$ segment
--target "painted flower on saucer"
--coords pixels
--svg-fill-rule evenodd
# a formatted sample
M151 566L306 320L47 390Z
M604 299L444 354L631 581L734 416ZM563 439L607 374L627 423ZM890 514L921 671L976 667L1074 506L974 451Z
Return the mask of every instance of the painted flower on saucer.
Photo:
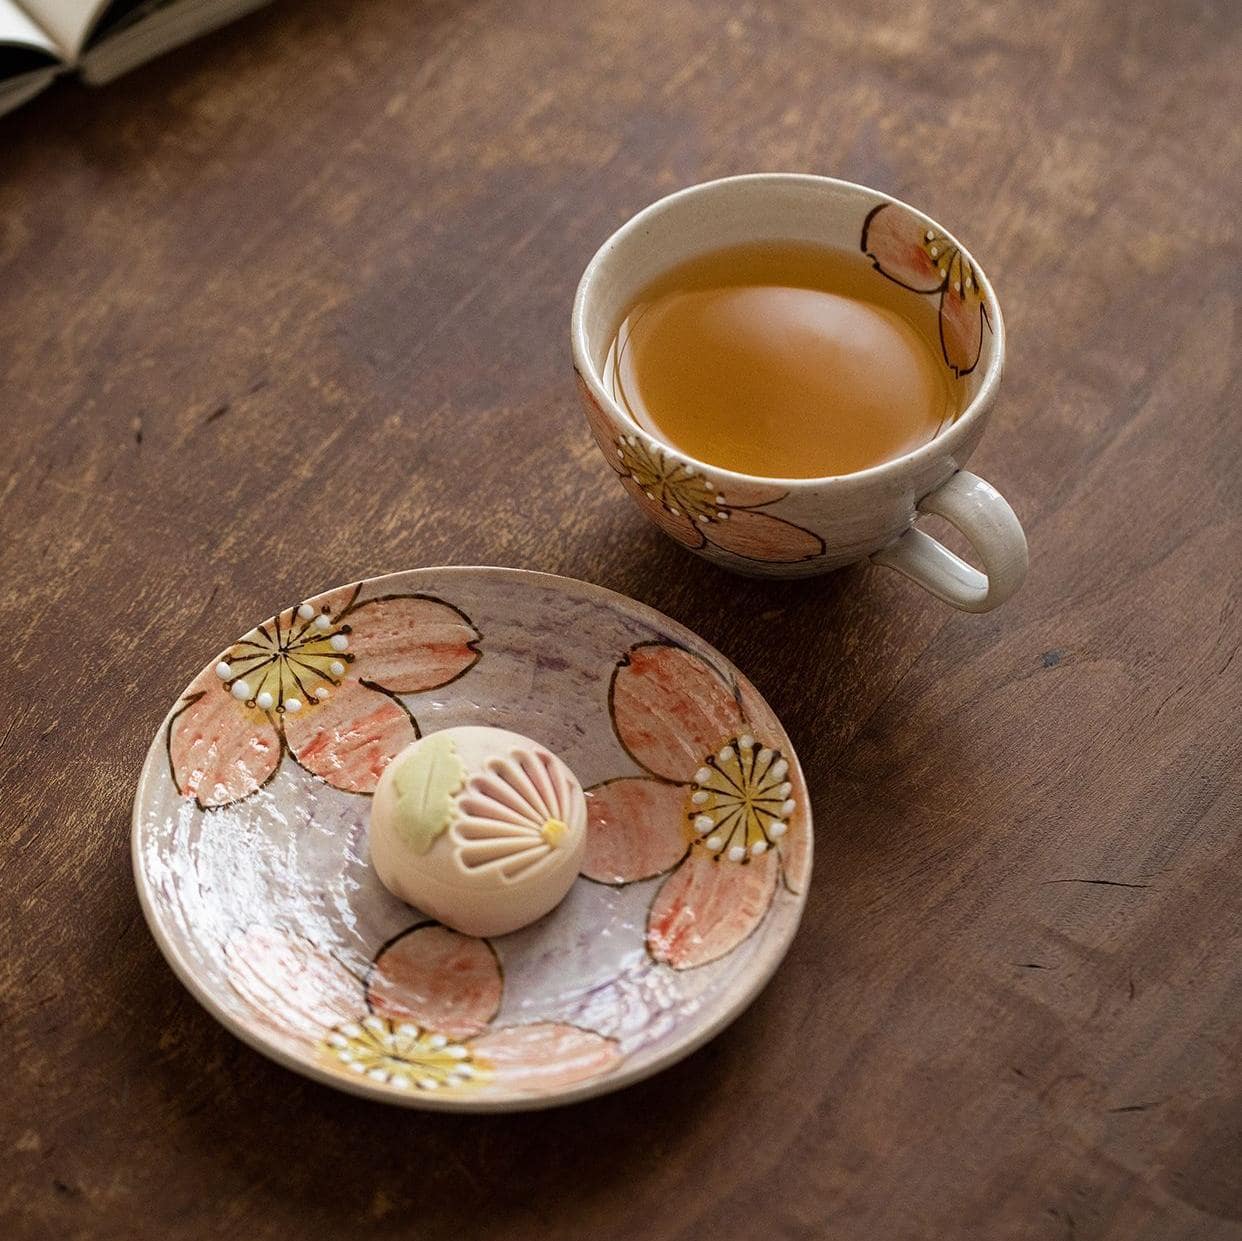
M746 701L740 688L703 657L665 641L633 645L614 670L609 697L614 730L622 747L647 774L610 780L588 790L589 821L584 875L598 882L617 885L668 875L654 897L647 919L646 944L653 959L679 969L700 966L728 954L762 923L779 883L798 885L804 865L805 795L800 775L764 734L773 722L764 703Z
M406 1093L428 1095L551 1091L606 1073L622 1060L617 1041L563 1022L538 1022L500 1026L493 1024L504 993L500 963L489 942L427 921L406 929L379 949L364 979L358 979L332 955L301 936L258 925L233 936L225 947L229 983L267 1033L292 1051L312 1054L322 1068Z
M477 630L461 611L438 598L399 594L358 603L358 584L283 611L236 642L190 685L168 731L168 753L175 785L204 808L227 805L253 793L277 772L284 752L332 786L350 792L371 793L388 760L420 735L416 722L396 695L444 687L469 670L479 658Z

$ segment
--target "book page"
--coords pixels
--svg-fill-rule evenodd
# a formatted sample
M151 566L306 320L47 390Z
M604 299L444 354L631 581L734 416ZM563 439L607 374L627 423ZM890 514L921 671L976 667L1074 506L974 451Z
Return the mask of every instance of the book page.
M109 0L22 0L24 6L34 18L52 37L64 52L64 58L69 61L76 60L103 10L108 6Z
M66 58L49 33L42 29L12 0L0 0L0 44L9 44L35 49L59 60Z

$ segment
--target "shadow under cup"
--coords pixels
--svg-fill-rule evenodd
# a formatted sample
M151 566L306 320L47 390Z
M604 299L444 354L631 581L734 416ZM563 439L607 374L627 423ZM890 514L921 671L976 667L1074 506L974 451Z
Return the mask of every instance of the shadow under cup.
M995 607L1020 587L1028 559L1021 527L1005 500L987 483L962 469L982 435L996 398L1004 357L1004 323L992 289L976 263L952 236L922 213L876 190L828 178L793 174L756 174L700 184L666 197L633 217L608 239L590 262L577 289L570 331L583 406L598 445L626 491L650 520L681 544L725 568L753 575L793 577L822 573L870 557L902 572L953 606L977 612ZM612 395L604 368L619 325L650 284L671 269L702 254L756 242L795 242L865 255L877 281L887 281L938 307L941 358L958 387L960 413L931 441L900 457L851 474L825 478L772 479L741 474L689 458L634 421ZM913 525L921 513L936 513L954 523L970 541L985 572L979 572Z

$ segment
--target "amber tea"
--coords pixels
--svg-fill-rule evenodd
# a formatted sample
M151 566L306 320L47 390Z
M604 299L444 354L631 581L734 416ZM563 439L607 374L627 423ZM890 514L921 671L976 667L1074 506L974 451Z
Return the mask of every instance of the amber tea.
M936 303L877 275L864 255L793 242L753 243L711 252L671 269L644 290L618 329L604 374L616 400L641 425L686 455L716 466L758 476L810 478L847 474L896 458L930 441L960 411L961 385L940 357Z

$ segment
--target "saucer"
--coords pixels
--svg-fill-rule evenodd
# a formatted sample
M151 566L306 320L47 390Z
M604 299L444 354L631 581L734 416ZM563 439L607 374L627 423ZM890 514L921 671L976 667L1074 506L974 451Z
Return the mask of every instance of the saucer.
M812 819L803 776L788 737L761 696L721 654L668 617L620 595L580 581L503 568L425 568L354 583L294 605L255 628L210 662L173 705L150 746L135 799L131 850L140 903L159 948L192 994L234 1034L275 1061L322 1083L389 1103L434 1110L501 1111L537 1108L602 1094L647 1076L691 1053L741 1013L775 971L798 928L811 869ZM538 923L489 941L462 935L424 917L383 889L367 860L370 795L388 759L420 735L465 723L494 725L534 738L563 758L586 786L590 825L583 871L562 903Z

